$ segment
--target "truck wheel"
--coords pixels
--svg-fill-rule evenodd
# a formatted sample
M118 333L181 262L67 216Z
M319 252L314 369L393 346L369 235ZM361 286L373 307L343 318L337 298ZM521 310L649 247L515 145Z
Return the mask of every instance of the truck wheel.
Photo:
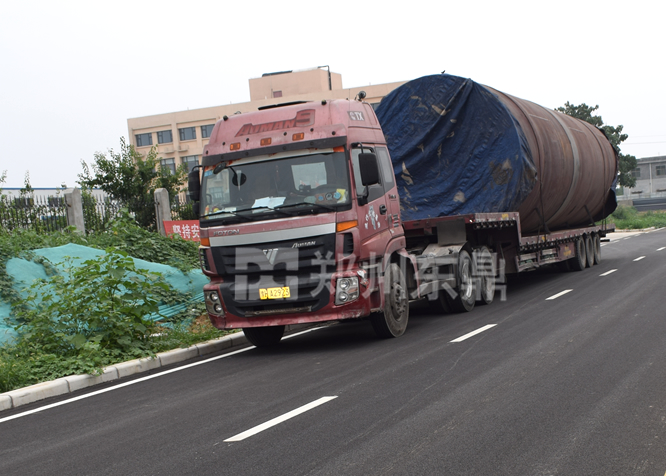
M601 261L600 239L599 235L595 233L593 239L593 244L594 252L593 250L594 260L594 264L598 265Z
M246 337L251 343L257 347L268 347L277 345L283 337L285 326L271 326L269 327L256 327L244 328L243 331Z
M449 314L453 312L452 305L451 306L452 299L449 295L447 290L443 289L439 289L436 300L430 301L430 306L434 312L440 313Z
M400 337L405 331L407 326L409 315L409 303L405 276L397 263L391 263L387 270L385 275L384 304L384 309L383 313L376 313L371 315L371 322L375 332L379 337L383 338Z
M570 260L571 269L575 271L581 271L585 269L587 263L586 254L586 249L585 242L583 237L579 237L576 242L576 256Z
M477 282L480 286L480 292L477 293L477 297L480 302L484 304L491 304L494 298L495 290L496 272L495 265L492 254L488 248L484 246L474 252L474 259L476 274L478 278Z
M586 235L585 238L585 243L587 262L587 266L588 268L593 266L594 264L594 247L593 240L591 236L592 235Z
M461 250L458 257L458 265L457 274L459 286L457 290L458 296L452 300L452 307L455 312L470 312L474 307L476 299L474 285L474 267L472 259L467 251Z

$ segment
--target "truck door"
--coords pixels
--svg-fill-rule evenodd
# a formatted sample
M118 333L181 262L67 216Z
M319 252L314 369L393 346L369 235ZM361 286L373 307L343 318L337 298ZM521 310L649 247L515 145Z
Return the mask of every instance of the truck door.
M367 187L367 204L357 197L362 197L365 192L365 187L361 183L360 172L357 159L362 150L354 148L352 152L352 160L358 207L358 217L361 243L362 241L360 259L367 259L374 255L381 258L386 248L386 245L393 235L389 226L389 205L385 188L385 175L380 161L380 179L382 183ZM372 147L375 152L375 147L364 145L364 151L369 152L368 147Z
M393 170L392 163L387 148L383 146L376 146L375 150L381 170L382 176L382 182L387 199L387 214L388 226L394 230L393 236L397 236L398 234L402 234L402 229L400 226L400 205L397 187L395 184L395 176Z

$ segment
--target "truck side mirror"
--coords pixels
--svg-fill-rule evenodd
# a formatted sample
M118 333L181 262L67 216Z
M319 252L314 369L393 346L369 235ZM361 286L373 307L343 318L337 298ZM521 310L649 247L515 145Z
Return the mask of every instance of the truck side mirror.
M201 188L199 174L199 170L196 166L188 175L188 190L189 198L197 203L200 199L200 190Z
M376 155L372 153L360 153L358 159L362 185L367 186L378 184L380 183L379 174L379 169Z

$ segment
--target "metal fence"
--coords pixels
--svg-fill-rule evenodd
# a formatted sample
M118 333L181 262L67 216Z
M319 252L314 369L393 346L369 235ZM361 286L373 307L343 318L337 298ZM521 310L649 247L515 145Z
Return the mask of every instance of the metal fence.
M66 206L63 197L22 197L16 198L0 197L0 224L4 230L29 229L40 232L57 231L67 228Z
M15 198L9 197L0 197L0 224L4 230L29 229L40 232L58 231L68 228L67 215L67 207L64 197L60 196L48 197L44 196ZM83 193L81 197L83 217L86 233L105 231L112 220L120 215L122 209L126 209L129 214L141 227L151 230L156 230L155 198L151 195L140 199L122 201L108 197L101 197ZM192 202L177 195L170 199L171 216L173 220L184 220L199 219L193 213Z

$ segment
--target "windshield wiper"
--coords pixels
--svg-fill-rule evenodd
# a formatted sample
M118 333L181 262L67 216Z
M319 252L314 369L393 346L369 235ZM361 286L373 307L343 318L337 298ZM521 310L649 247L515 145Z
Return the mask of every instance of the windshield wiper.
M306 205L307 206L314 206L329 211L336 211L336 208L330 206L317 203L304 202L300 202L298 203L285 205L281 205L277 207L274 208L279 209L281 209L300 206Z
M282 207L278 207L258 206L260 207L256 207L240 210L243 211L250 211L268 209L266 210L274 211L278 212L285 216L295 216L293 215L294 214L278 209Z
M247 216L238 214L237 211L221 210L219 211L210 213L204 216L206 217L210 217L219 215L224 214L229 214L235 217L241 218L247 221L254 221L253 219ZM247 209L243 209L242 211L249 210Z

